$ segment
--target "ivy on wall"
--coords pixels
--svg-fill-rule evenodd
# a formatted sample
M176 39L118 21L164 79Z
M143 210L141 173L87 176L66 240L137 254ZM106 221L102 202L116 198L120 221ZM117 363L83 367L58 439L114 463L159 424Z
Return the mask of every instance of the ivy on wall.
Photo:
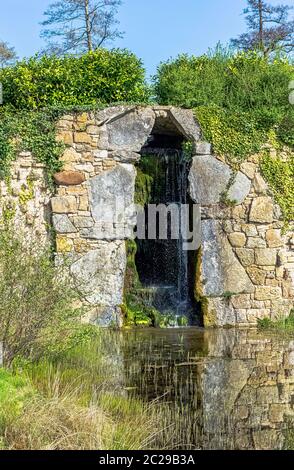
M61 168L60 158L64 150L64 145L56 140L56 120L58 117L58 113L47 111L16 111L2 106L0 109L0 177L3 178L9 175L11 161L14 160L17 154L23 151L30 151L35 157L37 161L46 165L49 175L57 171Z
M270 156L269 152L264 152L264 154L260 164L262 174L268 183L273 193L275 199L281 209L285 223L285 228L289 228L294 222L294 154L292 153L288 156L287 160L283 159L279 154L275 157Z
M266 140L266 134L264 130L259 128L256 121L253 116L248 113L242 112L232 112L216 106L200 106L194 110L195 116L201 127L204 139L212 143L215 154L226 155L232 164L235 162L240 162L245 159L250 155L254 154L260 151L263 144Z
M264 156L261 160L262 173L282 211L286 224L293 220L293 196L294 186L293 161L294 133L294 106L289 104L289 84L294 78L294 63L283 57L265 58L256 52L242 52L235 54L219 46L215 51L199 57L184 55L180 55L176 59L161 63L154 79L155 90L159 103L193 108L196 117L201 127L204 139L212 143L215 153L226 157L233 169L237 170L241 162L251 155L259 153ZM278 157L274 159L263 150L267 144L272 144L280 155L284 146L288 146L289 159Z

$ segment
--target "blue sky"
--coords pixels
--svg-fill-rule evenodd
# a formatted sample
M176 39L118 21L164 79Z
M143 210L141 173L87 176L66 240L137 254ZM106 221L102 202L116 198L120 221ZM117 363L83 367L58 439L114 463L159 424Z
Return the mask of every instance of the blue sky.
M112 46L119 47L125 47L133 51L143 60L148 74L154 73L159 62L182 52L200 54L215 46L218 41L225 43L245 30L245 24L242 11L246 4L246 0L123 0L123 4L120 8L118 18L121 24L121 30L125 31L125 37L116 41ZM16 48L19 57L30 56L42 48L43 44L39 36L40 30L40 22L45 9L54 0L12 0L6 1L0 0L0 39L7 41ZM294 0L271 0L271 4L285 3L292 4Z

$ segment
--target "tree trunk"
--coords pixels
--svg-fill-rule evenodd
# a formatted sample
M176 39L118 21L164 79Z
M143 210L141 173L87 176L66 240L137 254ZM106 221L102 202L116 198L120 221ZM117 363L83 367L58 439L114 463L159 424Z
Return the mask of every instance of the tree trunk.
M91 51L93 50L92 39L92 35L90 22L89 5L89 0L85 0L85 20L86 26L87 44L88 50Z
M264 44L263 23L263 4L262 0L258 0L258 4L259 20L259 46L260 50L264 53Z

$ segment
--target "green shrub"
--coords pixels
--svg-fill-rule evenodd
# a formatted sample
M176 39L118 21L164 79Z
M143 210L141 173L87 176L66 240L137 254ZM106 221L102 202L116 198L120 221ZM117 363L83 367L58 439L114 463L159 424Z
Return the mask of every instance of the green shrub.
M195 115L202 129L203 138L212 143L215 153L226 156L232 167L236 170L242 160L253 154L262 152L265 143L274 143L278 151L285 144L290 147L294 147L294 107L289 104L289 82L294 79L294 67L292 62L282 58L270 60L254 52L233 54L218 47L214 53L198 57L183 55L161 64L154 79L157 98L160 103L194 108ZM289 156L288 162L279 158L273 159L267 155L262 159L261 170L275 197L276 201L280 206L287 226L294 219L293 212L294 203L293 198L294 179L293 164L293 157Z
M62 268L55 269L50 252L40 247L40 243L32 241L19 231L15 232L12 228L1 227L0 236L0 340L3 344L4 364L9 366L14 359L21 356L30 359L38 357L45 353L56 354L75 343L83 340L83 336L89 333L82 330L79 322L82 310L74 306L79 299L78 293Z
M114 49L114 50L99 49L94 52L90 52L79 57L71 56L59 57L51 56L35 57L19 62L14 66L0 70L0 81L3 85L3 91L4 105L8 104L18 109L38 109L52 106L65 107L63 106L90 105L95 106L98 102L107 104L112 102L127 101L145 101L148 95L145 80L145 73L140 60L133 54L125 50Z
M273 112L277 114L282 113L284 109L290 109L290 105L288 100L289 94L288 86L294 74L293 65L286 60L278 59L270 62L255 52L232 54L219 48L213 53L198 57L185 55L181 55L177 58L160 64L157 74L154 78L155 90L158 101L162 104L167 104L193 108L212 105L227 109L246 112L253 110L264 113Z
M274 128L281 142L293 145L293 109L289 102L289 83L294 77L294 65L287 60L278 58L271 61L254 52L233 54L218 48L214 53L197 57L193 56L181 55L177 58L161 64L154 79L155 91L159 103L194 108L203 130L205 136L213 143L215 150L235 158L242 158L250 152L254 152L260 149L262 144L266 142L268 133Z

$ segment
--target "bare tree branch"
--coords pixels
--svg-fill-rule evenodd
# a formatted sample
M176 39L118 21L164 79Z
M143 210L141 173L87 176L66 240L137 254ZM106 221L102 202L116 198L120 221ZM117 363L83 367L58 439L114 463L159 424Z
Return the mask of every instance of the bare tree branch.
M14 48L9 46L6 42L0 41L0 67L2 68L5 66L10 65L15 61L17 57Z
M47 43L47 47L44 52L54 53L60 55L71 52L77 54L97 49L106 41L111 41L118 37L122 37L122 33L114 27L118 22L115 17L121 0L58 0L50 5L48 9L44 12L46 19L41 23L43 27L41 35Z

